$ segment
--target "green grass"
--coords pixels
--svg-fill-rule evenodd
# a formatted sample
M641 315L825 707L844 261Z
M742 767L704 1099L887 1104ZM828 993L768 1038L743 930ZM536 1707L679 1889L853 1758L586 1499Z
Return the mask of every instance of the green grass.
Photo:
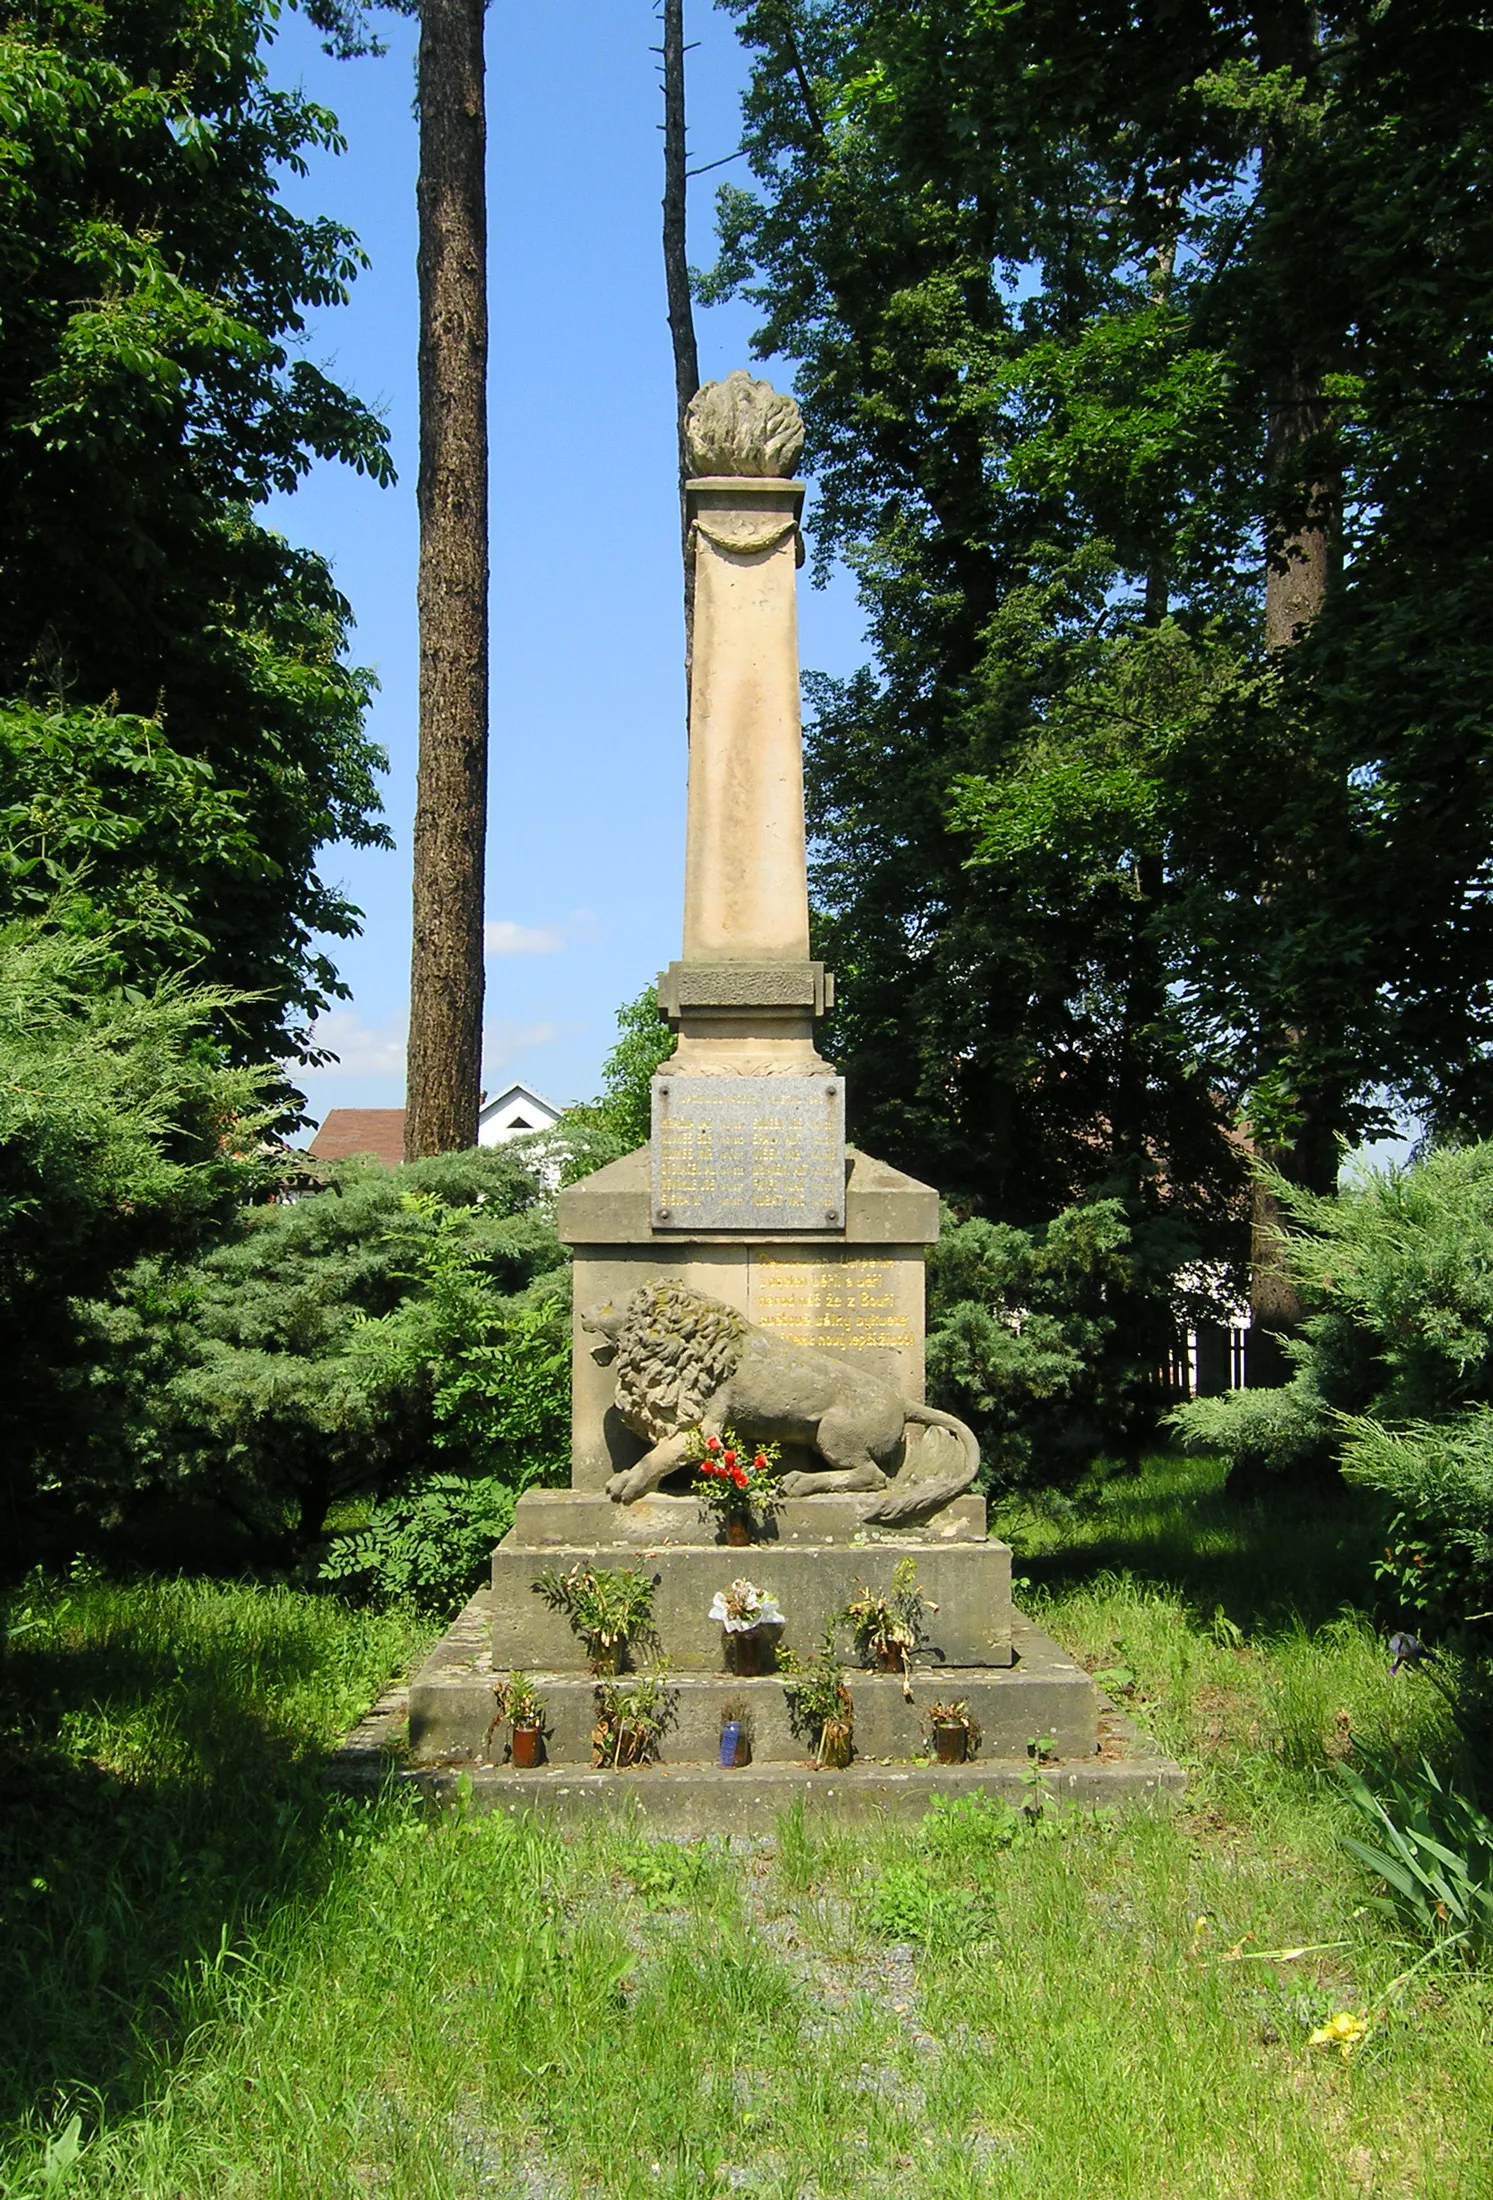
M1349 1600L1368 1596L1366 1523L1341 1509L1238 1513L1217 1499L1215 1468L1159 1461L1075 1518L1027 1521L1021 1565L1045 1623L1112 1683L1192 1775L1186 1809L1169 1819L1027 1819L979 1805L936 1814L917 1832L828 1837L795 1817L741 1852L650 1843L613 1829L570 1841L495 1817L424 1822L402 1797L344 1804L316 1787L314 1753L408 1647L399 1625L284 1591L68 1584L11 1653L1 1989L17 2051L5 2061L0 2189L7 2195L437 2200L727 2195L916 2200L1041 2196L1457 2200L1493 2193L1493 1981L1449 1961L1392 1988L1417 1956L1366 1903L1373 1889L1339 1845L1347 1810L1329 1765L1358 1736L1401 1749L1448 1747L1434 1690L1387 1676L1383 1647ZM1376 2011L1375 2030L1348 2063L1307 2036L1329 2013ZM56 2144L78 2114L78 2154Z

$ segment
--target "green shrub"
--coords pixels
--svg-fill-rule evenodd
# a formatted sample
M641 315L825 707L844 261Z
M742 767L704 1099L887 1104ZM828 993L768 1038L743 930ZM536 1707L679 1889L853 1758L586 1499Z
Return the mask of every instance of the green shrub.
M243 1214L233 1240L194 1263L143 1262L98 1322L108 1344L95 1385L95 1428L88 1456L74 1464L72 1488L98 1506L152 1488L196 1492L227 1508L284 1558L318 1539L330 1508L360 1494L383 1500L443 1466L520 1489L561 1469L568 1445L568 1272L541 1187L518 1159L500 1149L476 1149L390 1171L369 1162L338 1165L324 1190Z
M929 1259L928 1381L931 1400L969 1422L979 1437L987 1487L998 1490L1075 1481L1098 1452L1126 1448L1154 1424L1154 1404L1146 1382L1150 1364L1162 1356L1171 1325L1120 1200L1105 1200L1066 1209L1041 1230L1029 1231L977 1217L957 1224L949 1216Z
M1168 1416L1186 1451L1220 1451L1230 1459L1248 1487L1262 1474L1308 1474L1319 1470L1334 1456L1335 1422L1309 1375L1300 1375L1282 1388L1236 1391L1195 1400Z
M1389 1546L1380 1576L1394 1576L1402 1602L1438 1629L1464 1630L1493 1620L1493 1410L1479 1405L1438 1424L1418 1420L1395 1430L1365 1416L1345 1421L1341 1463L1346 1480L1379 1493L1394 1509L1389 1526Z
M1385 1501L1389 1547L1381 1570L1403 1611L1461 1637L1460 1648L1475 1661L1485 1658L1493 1609L1493 1143L1435 1150L1407 1167L1367 1172L1330 1200L1275 1182L1295 1224L1284 1240L1286 1256L1309 1314L1293 1352L1298 1371L1285 1389L1196 1401L1171 1416L1185 1447L1219 1449L1237 1466L1293 1474L1326 1458Z
M214 1028L235 1007L233 997L166 977L146 988L126 985L121 936L104 930L87 901L63 899L39 915L0 926L0 1327L6 1336L6 1378L0 1390L0 1461L13 1493L68 1474L94 1438L94 1371L101 1348L100 1324L91 1304L141 1257L188 1258L230 1223L238 1200L264 1177L254 1151L271 1110L262 1103L269 1075L231 1066Z

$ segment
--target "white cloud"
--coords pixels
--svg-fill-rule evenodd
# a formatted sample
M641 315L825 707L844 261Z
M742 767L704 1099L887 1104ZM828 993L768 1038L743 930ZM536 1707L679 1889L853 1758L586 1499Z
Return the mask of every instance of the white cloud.
M526 926L511 920L493 919L484 924L484 945L486 955L495 957L553 953L563 950L566 943L564 932L556 927Z
M318 1018L311 1032L313 1046L338 1058L315 1069L297 1065L291 1073L297 1082L332 1075L393 1075L404 1078L407 1030L404 1017L380 1026L368 1026L353 1008L335 1008Z
M561 1025L552 1021L521 1023L513 1019L496 1019L486 1024L484 1032L484 1071L486 1080L490 1087L496 1069L529 1050L551 1044L561 1036Z

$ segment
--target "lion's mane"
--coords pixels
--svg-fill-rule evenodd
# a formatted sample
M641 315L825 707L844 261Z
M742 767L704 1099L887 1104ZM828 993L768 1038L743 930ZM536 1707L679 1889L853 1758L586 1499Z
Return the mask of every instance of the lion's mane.
M726 1304L679 1285L660 1280L639 1286L626 1303L615 1337L616 1407L626 1426L652 1443L696 1425L707 1403L734 1372L744 1350L748 1331L747 1319Z

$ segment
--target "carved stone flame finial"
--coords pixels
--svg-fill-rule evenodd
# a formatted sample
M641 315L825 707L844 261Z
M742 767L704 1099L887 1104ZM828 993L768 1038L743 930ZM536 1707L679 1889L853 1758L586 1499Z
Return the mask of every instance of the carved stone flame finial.
M723 381L704 384L692 399L686 415L686 437L690 469L697 476L791 477L805 441L802 418L793 399L774 390L770 384L738 368Z

